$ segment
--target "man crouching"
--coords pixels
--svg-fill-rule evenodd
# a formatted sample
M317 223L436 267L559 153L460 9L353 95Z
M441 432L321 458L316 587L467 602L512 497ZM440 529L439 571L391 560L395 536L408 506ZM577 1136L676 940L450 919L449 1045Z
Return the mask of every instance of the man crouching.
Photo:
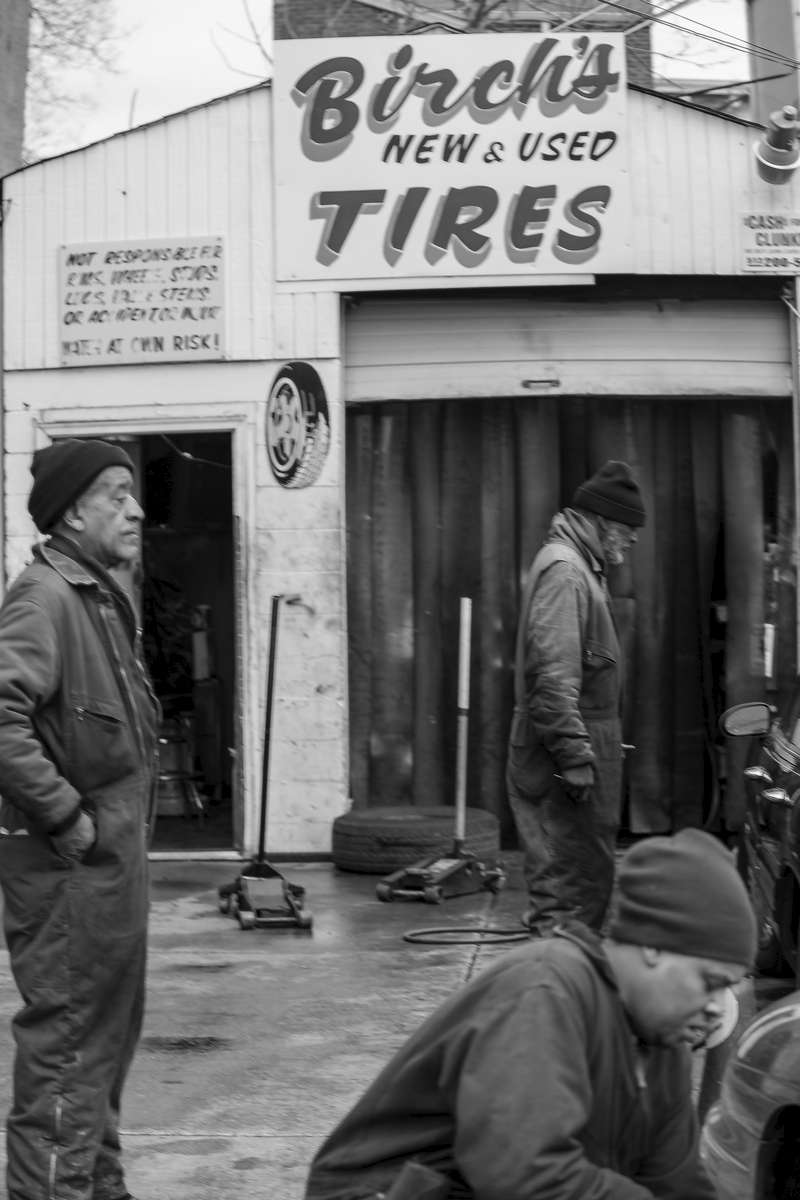
M747 894L727 851L712 835L686 829L672 837L651 837L630 848L620 866L618 908L605 940L575 921L557 928L553 935L504 954L441 1006L404 1045L317 1152L307 1185L306 1200L406 1199L541 1200L712 1200L716 1193L699 1160L697 1120L692 1100L689 1046L700 1043L722 1018L724 989L739 982L754 961L757 926Z

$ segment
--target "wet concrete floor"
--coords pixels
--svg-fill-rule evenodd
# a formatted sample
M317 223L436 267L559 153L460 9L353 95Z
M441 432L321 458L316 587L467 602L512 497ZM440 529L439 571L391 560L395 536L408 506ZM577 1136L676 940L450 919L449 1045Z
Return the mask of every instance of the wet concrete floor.
M408 930L441 926L496 926L517 930L524 900L517 855L507 855L508 886L496 896L486 891L433 904L402 900L384 904L375 897L376 876L342 873L329 864L278 864L287 880L305 886L314 929L240 929L236 920L219 912L217 887L235 880L239 864L214 862L155 862L153 872L148 1005L143 1036L123 1100L123 1136L129 1188L141 1200L301 1200L309 1162L318 1144L411 1031L446 996L508 948L504 945L416 945L402 939ZM13 1047L8 1025L18 1001L4 950L0 951L0 1085L9 1093ZM758 986L756 1006L776 997L776 986ZM5 1171L0 1139L0 1180Z

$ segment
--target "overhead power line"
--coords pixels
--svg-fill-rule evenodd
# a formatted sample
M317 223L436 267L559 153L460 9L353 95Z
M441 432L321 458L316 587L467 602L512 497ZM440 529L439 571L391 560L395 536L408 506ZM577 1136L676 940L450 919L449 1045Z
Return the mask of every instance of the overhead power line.
M600 4L590 10L595 14L604 8L622 12L634 18L640 23L659 25L677 32L706 41L727 50L750 54L756 57L795 70L800 65L794 58L724 31L693 18L683 16L680 20L666 18L675 11L677 6L666 7L651 3L651 16L645 17L641 10L631 8L617 0L600 0ZM564 18L563 7L559 13L557 5L550 5L537 0L537 7L553 16L556 20L563 19L565 28L575 22L577 14L572 12L568 18ZM586 19L586 15L581 13L581 19Z

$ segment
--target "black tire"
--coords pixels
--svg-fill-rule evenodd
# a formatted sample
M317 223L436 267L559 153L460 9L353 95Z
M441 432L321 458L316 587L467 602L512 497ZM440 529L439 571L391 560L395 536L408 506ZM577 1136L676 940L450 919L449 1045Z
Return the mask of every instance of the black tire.
M306 362L289 362L278 372L268 394L265 422L265 434L267 453L272 471L279 483L288 488L306 487L315 482L322 470L330 443L330 423L328 406L322 382L316 370Z
M454 839L454 807L387 806L368 809L352 810L333 821L332 854L334 864L342 870L371 874L388 874L430 856L450 853ZM499 854L500 829L498 820L493 813L469 807L466 811L465 849L482 861L494 862Z

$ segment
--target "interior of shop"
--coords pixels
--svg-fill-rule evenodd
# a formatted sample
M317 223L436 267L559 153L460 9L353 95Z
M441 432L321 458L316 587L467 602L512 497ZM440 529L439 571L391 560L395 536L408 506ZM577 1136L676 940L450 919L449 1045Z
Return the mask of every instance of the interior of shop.
M664 833L694 823L725 832L741 823L743 778L734 748L721 736L717 720L726 706L766 694L778 705L795 684L796 604L793 563L794 509L791 408L785 399L727 401L709 397L625 398L584 397L386 402L350 406L347 413L348 611L351 787L355 805L423 803L454 794L459 597L472 598L471 686L467 775L468 804L494 811L501 823L504 847L516 844L506 793L505 765L513 696L511 682L520 582L558 507L569 504L577 485L607 457L633 462L649 503L648 519L629 562L609 572L609 585L627 669L623 718L626 744L623 828L629 834Z
M231 849L234 841L234 808L236 795L234 578L231 439L229 434L209 432L145 435L126 447L134 451L144 512L142 566L137 598L142 618L145 658L163 711L156 817L152 847L154 851Z

